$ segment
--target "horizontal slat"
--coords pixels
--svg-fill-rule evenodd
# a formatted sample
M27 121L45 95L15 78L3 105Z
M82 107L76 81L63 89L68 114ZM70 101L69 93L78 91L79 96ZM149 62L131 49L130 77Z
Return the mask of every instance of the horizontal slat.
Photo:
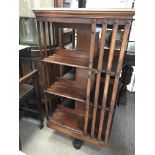
M20 84L28 80L34 76L39 72L35 69L35 70L32 71L19 79L19 82Z
M132 18L134 14L135 14L134 9L119 9L121 8L113 9L80 9L76 9L66 8L68 9L53 8L49 9L45 8L42 8L38 9L34 9L33 11L37 17L55 17L59 17L59 21L61 21L60 18L65 17L73 18L77 17L81 18L80 21L82 21L82 19L87 18L91 19L92 18L117 18L121 19L122 18L130 18L128 17ZM73 20L68 20L68 22L71 22ZM86 20L82 23L86 23L87 22ZM62 22L64 22L63 20Z
M84 24L70 23L54 23L52 24L56 27L69 28L75 28L86 29L90 29L90 25L88 24Z
M20 109L31 112L36 113L38 113L38 111L33 109L28 108L20 106Z
M79 26L79 24L90 24L91 23L91 19L79 18L76 19L71 17L72 16L67 16L71 18L68 19L67 17L57 16L53 17L55 18L51 17L50 16L49 14L48 16L44 17L45 16L40 17L42 16L38 16L36 17L37 21L41 21L42 22L46 21L50 22L63 23L72 23L70 24L75 23L76 23L78 24L74 27L78 28Z

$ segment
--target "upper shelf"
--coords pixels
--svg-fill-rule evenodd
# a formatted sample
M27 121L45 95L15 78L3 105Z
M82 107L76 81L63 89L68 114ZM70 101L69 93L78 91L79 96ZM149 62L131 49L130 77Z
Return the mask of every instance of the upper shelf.
M58 48L54 51L57 52L51 56L47 57L49 58L45 58L41 61L45 62L57 64L69 66L83 68L88 68L89 58L89 52L80 51L74 50L69 50Z

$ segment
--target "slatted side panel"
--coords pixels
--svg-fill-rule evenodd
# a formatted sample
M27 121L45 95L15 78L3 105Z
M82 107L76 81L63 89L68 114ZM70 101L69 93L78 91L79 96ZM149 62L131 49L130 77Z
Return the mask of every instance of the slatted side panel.
M53 39L54 41L53 37L51 39L51 36L53 36L53 30L53 26L51 22L44 22L46 21L41 22L37 21L38 37L39 43L40 53L41 59L45 58L46 57L50 54L52 54L48 51L51 51L51 53L53 49L52 45L53 47Z
M88 124L89 111L90 97L91 81L93 66L93 61L95 46L96 26L96 20L94 19L92 20L91 31L91 37L90 52L89 64L88 71L88 79L87 83L86 98L86 107L85 116L84 129L84 133L86 136L87 132Z
M105 18L103 21L102 28L101 37L100 50L99 57L97 73L96 81L95 96L94 102L93 113L92 123L91 130L91 137L94 138L94 133L95 127L96 117L98 102L99 90L100 86L101 74L103 62L104 50L105 43L106 37L107 22Z
M112 63L114 55L115 44L116 44L117 33L119 20L115 20L114 22L112 35L110 47L110 51L108 61L106 76L105 82L103 95L102 102L102 107L100 121L99 125L98 140L101 141L101 138L103 126L104 121L105 111L107 99L108 92L110 79L110 75L112 66Z
M119 82L119 78L122 67L124 57L125 53L126 45L128 37L129 31L130 31L131 21L127 20L126 23L124 32L123 36L122 45L121 43L121 48L120 52L119 57L117 68L116 75L115 74L115 79L113 89L112 95L111 102L110 106L111 112L109 113L107 126L106 130L105 139L105 143L107 144L109 140L110 129L112 120L113 112L113 111L115 104L117 92Z

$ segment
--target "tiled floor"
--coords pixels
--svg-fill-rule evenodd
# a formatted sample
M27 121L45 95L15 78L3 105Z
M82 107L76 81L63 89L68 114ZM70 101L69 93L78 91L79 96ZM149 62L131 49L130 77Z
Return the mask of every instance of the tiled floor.
M126 107L117 107L113 124L112 129L112 131L110 141L108 148L107 148L100 150L98 149L94 146L86 143L82 146L80 150L77 150L73 147L72 142L72 138L68 136L66 136L51 129L49 129L45 126L41 131L38 127L38 121L31 119L25 119L25 118L20 121L20 134L22 145L22 150L25 154L30 155L134 155L135 153L135 94L133 93L128 93L128 102Z

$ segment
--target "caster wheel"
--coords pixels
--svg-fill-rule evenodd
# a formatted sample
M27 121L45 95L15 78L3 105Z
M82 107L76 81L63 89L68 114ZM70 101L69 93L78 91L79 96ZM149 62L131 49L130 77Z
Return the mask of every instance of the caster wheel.
M44 125L42 122L39 126L40 130L41 129L45 126Z
M75 149L80 149L83 143L84 142L78 139L76 139L73 141L73 145Z

